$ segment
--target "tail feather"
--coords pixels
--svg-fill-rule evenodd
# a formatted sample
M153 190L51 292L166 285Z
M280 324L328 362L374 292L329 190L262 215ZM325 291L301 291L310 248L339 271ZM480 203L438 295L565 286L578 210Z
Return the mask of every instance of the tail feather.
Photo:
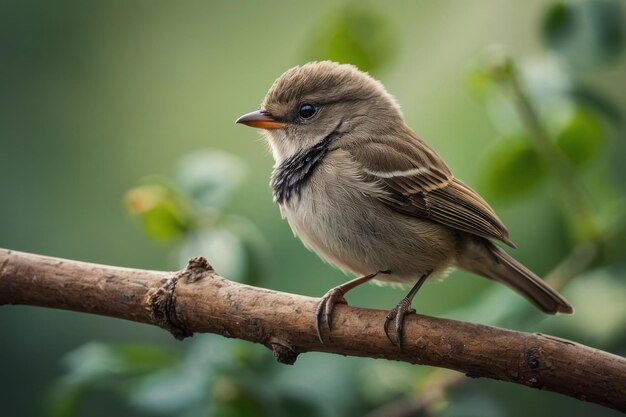
M485 239L480 239L468 244L469 256L464 256L459 264L460 268L495 280L505 284L523 296L544 312L550 314L563 313L572 314L575 310L566 299L548 285L544 281L531 271L495 245Z

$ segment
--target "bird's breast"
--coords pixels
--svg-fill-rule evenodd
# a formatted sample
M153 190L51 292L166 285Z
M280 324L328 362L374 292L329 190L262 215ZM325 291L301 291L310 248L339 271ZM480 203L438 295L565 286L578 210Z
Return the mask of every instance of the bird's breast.
M429 271L439 269L444 263L447 268L451 251L443 247L450 238L446 229L428 222L398 214L380 202L376 197L385 192L376 184L364 181L359 167L345 150L334 150L327 155L300 191L300 195L280 204L281 213L288 221L295 235L299 237L305 245L333 265L363 275L382 270L392 270L393 275L385 278L396 281L409 281Z

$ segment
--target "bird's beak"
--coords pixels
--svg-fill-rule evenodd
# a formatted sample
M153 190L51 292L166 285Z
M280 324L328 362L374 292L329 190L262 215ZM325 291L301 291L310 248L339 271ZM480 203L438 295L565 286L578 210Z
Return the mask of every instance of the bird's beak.
M261 110L257 111L251 112L239 117L235 122L256 128L269 129L278 129L283 128L285 124L276 120L268 113L264 111Z

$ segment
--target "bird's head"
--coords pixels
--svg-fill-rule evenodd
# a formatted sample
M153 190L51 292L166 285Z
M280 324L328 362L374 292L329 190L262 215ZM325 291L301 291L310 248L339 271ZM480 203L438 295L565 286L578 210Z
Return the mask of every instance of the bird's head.
M264 129L275 159L279 161L306 150L317 144L330 134L335 133L337 142L344 141L366 140L380 134L388 134L404 125L399 107L393 97L387 93L381 83L351 65L325 61L309 63L289 69L276 80L265 97L259 110L241 116L236 122L253 127Z

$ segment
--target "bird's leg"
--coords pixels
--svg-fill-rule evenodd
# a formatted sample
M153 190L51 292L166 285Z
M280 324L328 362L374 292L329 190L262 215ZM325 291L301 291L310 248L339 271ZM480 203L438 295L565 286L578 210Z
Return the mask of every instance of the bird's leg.
M415 313L415 310L410 307L413 299L421 287L428 277L430 273L427 273L422 275L415 285L411 289L408 293L389 313L386 317L384 323L384 331L391 343L396 345L401 352L402 349L402 342L404 322L404 318L407 313ZM389 333L388 327L389 322L395 319L395 325L396 342L395 344Z
M318 337L321 343L323 343L321 332L321 324L322 316L325 315L325 317L329 332L331 329L332 313L336 304L340 303L347 304L347 303L344 297L345 293L358 286L371 280L380 274L390 274L391 271L380 271L354 279L331 289L321 298L316 310L316 329Z

